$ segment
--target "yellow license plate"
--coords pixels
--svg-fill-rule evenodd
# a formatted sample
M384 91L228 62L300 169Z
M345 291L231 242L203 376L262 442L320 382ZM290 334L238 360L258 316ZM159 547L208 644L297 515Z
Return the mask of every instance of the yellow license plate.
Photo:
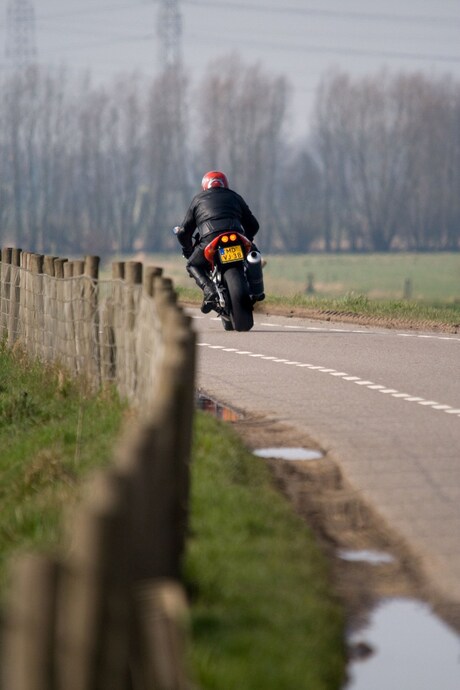
M221 262L224 263L232 262L236 261L240 261L244 259L242 247L239 245L235 245L227 247L224 248L222 247L219 249Z

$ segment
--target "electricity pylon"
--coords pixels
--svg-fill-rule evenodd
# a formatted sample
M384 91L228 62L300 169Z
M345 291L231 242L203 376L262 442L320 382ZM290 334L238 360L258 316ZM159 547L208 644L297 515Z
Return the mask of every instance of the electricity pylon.
M33 0L10 0L7 7L7 15L6 60L9 67L15 69L22 69L35 64L37 56L35 25L35 13Z
M171 67L179 64L181 60L182 21L179 6L179 0L160 0L160 5L158 15L157 32L160 43L160 60L164 68Z

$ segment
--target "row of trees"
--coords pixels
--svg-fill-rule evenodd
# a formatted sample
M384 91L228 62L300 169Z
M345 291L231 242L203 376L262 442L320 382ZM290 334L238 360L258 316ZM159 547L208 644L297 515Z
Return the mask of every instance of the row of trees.
M181 220L205 170L217 167L226 171L232 186L243 194L263 226L260 242L264 252L324 250L384 251L394 249L429 250L460 250L460 84L450 78L433 78L417 74L393 75L382 73L359 80L338 72L325 75L318 91L313 121L304 138L293 141L289 134L290 85L285 78L267 74L257 65L246 65L234 56L213 64L200 85L193 91L182 67L167 70L152 81L138 75L124 75L109 86L94 85L88 75L77 80L64 70L46 72L35 67L0 82L0 231L3 242L57 254L130 252L142 248L148 251L166 251L176 247L170 228Z
M387 250L398 247L421 250L440 249L458 249L460 245L460 85L449 79L429 79L421 75L403 75L392 77L383 73L374 78L367 78L354 82L345 74L335 75L324 81L318 95L314 131L314 142L322 176L324 207L324 239L326 247L346 245L353 249Z

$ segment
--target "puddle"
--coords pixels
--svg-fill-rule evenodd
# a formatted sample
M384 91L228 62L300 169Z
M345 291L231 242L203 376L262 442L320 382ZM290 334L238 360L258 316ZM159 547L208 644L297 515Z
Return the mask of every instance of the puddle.
M395 558L392 555L382 552L367 550L341 550L337 552L340 559L352 562L365 562L373 565L377 565L395 562Z
M235 411L235 410L216 401L202 393L198 393L196 397L196 407L201 410L212 414L217 418L224 421L237 421L241 419L242 415Z
M321 451L309 449L305 449L300 447L293 447L291 448L287 447L285 448L269 448L257 449L253 451L253 454L259 457L268 458L281 459L291 461L304 461L320 459L324 457L324 455Z
M361 660L352 661L348 668L350 680L343 690L431 690L438 688L445 690L458 690L460 686L460 636L450 629L445 623L435 616L429 606L421 602L404 599L389 599L381 602L371 615L369 626L349 637L349 643L358 653L360 649L372 650L372 654Z

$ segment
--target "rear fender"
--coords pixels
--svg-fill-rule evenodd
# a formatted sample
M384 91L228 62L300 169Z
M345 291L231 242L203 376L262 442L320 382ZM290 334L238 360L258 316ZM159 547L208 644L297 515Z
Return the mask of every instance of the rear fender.
M204 249L204 256L213 269L214 266L215 255L220 245L230 246L236 244L240 244L243 246L243 250L245 257L252 247L252 244L248 238L241 234L235 231L229 231L220 234L211 241ZM222 239L227 237L226 242Z

